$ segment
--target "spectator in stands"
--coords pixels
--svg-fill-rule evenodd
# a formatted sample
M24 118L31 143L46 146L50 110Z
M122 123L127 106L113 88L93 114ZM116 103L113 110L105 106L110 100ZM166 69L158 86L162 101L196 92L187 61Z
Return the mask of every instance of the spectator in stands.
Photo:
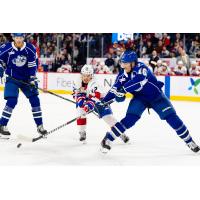
M111 55L112 54L108 54L108 56L106 60L105 59L105 64L110 70L111 71L115 70L114 69L114 66L115 62Z
M126 45L125 43L125 47L128 51L128 49L133 50L134 50L134 42L135 41L131 40L131 38L128 38Z
M70 54L68 52L66 48L65 48L61 50L60 54L64 56L66 61L68 61L68 63L71 63L72 62L72 58Z
M158 41L163 39L163 34L161 33L155 33L154 35L155 39L156 37Z
M73 63L71 63L76 65L77 63L78 58L79 54L79 50L77 46L75 46L73 52Z
M200 39L199 35L196 35L195 37L195 41L198 46L200 45Z
M162 64L162 60L158 60L155 67L153 73L154 71L154 74L158 75L159 68L160 68Z
M181 36L181 34L180 33L176 33L175 36L175 42L179 43L182 39Z
M70 64L66 62L66 63L61 66L61 67L57 69L57 72L66 73L68 73L72 72L72 66Z
M118 45L121 50L121 51L125 51L125 42L126 41L122 40L118 42L120 43Z
M155 49L158 55L160 55L163 49L163 44L162 40L159 40L158 43L157 47Z
M156 50L153 50L152 55L150 57L149 63L153 70L154 71L155 66L156 68L157 62L159 59L158 55L157 54Z
M196 58L200 58L200 50L198 50L196 56Z
M164 33L163 36L162 43L163 41L163 46L168 47L169 47L170 43L170 35L169 37L167 33Z
M100 64L97 69L96 73L101 74L110 74L113 72L108 68L110 67L106 66L104 62L100 62Z
M177 64L178 62L178 61L182 61L184 66L185 66L187 70L187 74L189 75L190 61L189 57L186 53L184 49L181 47L179 47L178 52L179 50L179 55L181 55L177 57Z
M119 49L119 46L117 41L116 40L113 44L113 46L112 46L114 51L115 51L116 53L117 49Z
M5 44L7 40L5 36L3 35L5 34L0 34L0 45L4 44L4 42Z
M191 44L191 46L189 50L189 54L191 58L195 58L196 56L197 51L198 53L199 47L197 42L193 40Z
M94 72L95 74L97 72L100 65L101 59L99 58L95 58L97 59L92 59L91 63L89 63L93 66Z
M171 71L166 62L162 62L161 66L159 67L157 71L157 75L163 75L168 76L166 75L171 75Z
M184 64L182 60L179 60L176 67L175 66L174 71L175 75L187 75L187 69L185 65L184 67Z
M197 67L197 62L193 60L192 62L191 60L191 66L189 70L190 75L195 76L199 76L200 74L200 68L198 65Z
M162 53L161 51L160 57L163 58L169 58L169 56L170 52L167 50L166 46L163 46Z
M143 46L143 48L142 52L143 56L141 57L149 57L154 49L153 48L152 42L151 41L147 41L147 45L145 46Z
M54 62L52 66L52 71L56 72L58 69L59 68L63 65L67 64L65 63L67 62L68 63L65 56L66 55L60 54L59 53L56 57Z
M173 43L170 43L170 47L169 47L171 54L172 52L175 56L176 58L179 54L178 51L179 47L179 43L177 42Z

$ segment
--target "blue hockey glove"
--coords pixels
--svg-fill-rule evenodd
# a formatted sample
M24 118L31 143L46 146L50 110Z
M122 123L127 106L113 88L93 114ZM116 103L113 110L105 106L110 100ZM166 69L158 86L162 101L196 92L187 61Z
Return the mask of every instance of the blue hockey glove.
M97 102L95 105L95 112L100 113L102 113L104 109L105 109L107 105L103 104L105 103L101 101L102 102Z
M109 104L105 104L102 100L101 102L97 102L95 105L95 109L94 110L97 114L98 112L99 117L101 118L106 115L112 114L112 111Z
M115 100L118 102L123 102L124 101L126 97L125 96L126 92L125 91L123 88L123 86L120 90L116 91L115 96Z

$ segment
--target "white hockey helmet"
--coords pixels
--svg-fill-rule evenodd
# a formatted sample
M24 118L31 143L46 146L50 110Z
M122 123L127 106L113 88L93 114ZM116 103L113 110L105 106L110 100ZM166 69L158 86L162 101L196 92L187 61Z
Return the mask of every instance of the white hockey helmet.
M93 65L89 65L85 64L82 68L81 70L81 74L84 75L92 75L93 77L94 73L94 70L92 66Z

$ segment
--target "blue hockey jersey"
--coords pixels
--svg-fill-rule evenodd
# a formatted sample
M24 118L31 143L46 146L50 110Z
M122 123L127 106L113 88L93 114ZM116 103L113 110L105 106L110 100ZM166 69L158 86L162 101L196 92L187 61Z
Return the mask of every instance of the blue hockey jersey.
M162 92L161 88L163 87L164 83L160 81L159 82L155 76L145 64L141 62L137 62L137 65L133 68L132 72L128 73L128 74L123 70L119 73L112 88L113 89L117 91L119 91L122 87L125 92L127 92L133 94L136 99L136 97L146 102L149 102L158 97ZM114 98L115 98L115 94L114 94L111 89L102 101L107 102Z
M23 47L19 49L15 47L14 42L10 42L12 43L7 43L2 45L0 48L0 67L4 68L7 75L20 80L27 81L30 77L31 76L35 76L36 74L37 66L36 62L37 58L36 50L34 46L32 44L24 42L24 43Z

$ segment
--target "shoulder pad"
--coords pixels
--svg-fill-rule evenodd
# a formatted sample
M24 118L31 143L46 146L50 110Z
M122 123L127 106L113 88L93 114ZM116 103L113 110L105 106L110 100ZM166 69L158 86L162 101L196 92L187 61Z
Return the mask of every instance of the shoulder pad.
M26 43L26 46L31 49L31 50L35 52L36 51L36 47L30 43Z
M138 69L138 74L143 74L141 75L147 76L149 69L144 63L140 62L139 62L137 66L138 66L139 70Z
M2 44L0 47L0 53L12 47L11 43L10 42L8 43Z

